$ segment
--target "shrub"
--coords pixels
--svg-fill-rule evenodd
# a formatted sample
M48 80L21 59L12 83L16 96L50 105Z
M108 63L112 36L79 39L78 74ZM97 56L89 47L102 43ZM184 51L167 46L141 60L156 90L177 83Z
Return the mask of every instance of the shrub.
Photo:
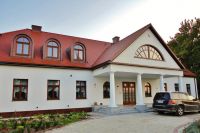
M21 133L26 132L28 133L43 130L54 127L58 127L69 124L70 123L75 122L82 119L86 119L88 115L84 112L80 112L78 113L60 114L53 114L39 115L33 116L29 118L25 118L19 117L21 118L10 119L6 120L0 119L0 132L2 132L5 130L12 133Z
M200 120L199 120L197 121L196 121L191 124L183 130L183 133L200 133Z

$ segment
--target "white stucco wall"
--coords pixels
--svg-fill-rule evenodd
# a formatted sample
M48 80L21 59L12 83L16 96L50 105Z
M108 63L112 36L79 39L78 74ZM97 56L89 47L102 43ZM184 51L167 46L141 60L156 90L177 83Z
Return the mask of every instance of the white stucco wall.
M102 103L105 105L109 105L109 99L103 99L103 85L105 81L109 81L109 76L101 77L94 77L92 71L86 70L59 69L51 68L26 67L14 66L0 66L0 112L26 111L40 110L61 109L73 108L90 107L95 103L93 102ZM142 77L144 103L152 103L155 93L159 91L160 83L159 78L147 79L149 78ZM28 79L28 101L12 101L13 89L13 79L15 78L24 79ZM49 79L56 80L60 80L60 100L47 100L47 80ZM116 102L119 106L123 104L123 95L122 82L136 82L136 75L131 78L121 77L115 77L116 97ZM76 80L82 80L87 82L87 99L77 100L76 97ZM174 91L174 83L178 83L178 78L164 78L164 82L168 83L168 90ZM145 98L144 85L147 81L150 83L152 88L152 97ZM194 78L183 78L184 87L186 83L191 84L191 91L193 96L195 96Z
M163 67L167 68L171 68L180 69L180 68L174 60L169 54L167 51L162 45L159 41L151 31L152 30L147 30L135 41L125 50L113 61L116 62L125 63L134 64L150 66ZM164 58L164 61L160 61L152 60L138 58L134 58L136 50L141 46L146 44L149 44L157 48L162 54Z
M38 110L55 109L78 108L85 107L89 107L93 104L93 100L95 96L94 83L94 79L91 71L83 70L74 70L46 68L28 67L5 66L0 66L0 112L24 111L31 110ZM12 101L13 85L13 79L15 78L24 79L28 79L28 101ZM47 100L47 79L60 80L60 100ZM87 81L87 99L83 100L76 100L76 80L82 80ZM69 76L72 75L72 77Z
M188 77L183 77L183 88L185 92L187 91L186 88L186 84L190 84L191 90L191 95L195 97L196 97L195 85L194 78ZM170 91L175 91L175 89L174 84L177 83L178 83L178 77L173 77L169 78L164 78L164 82L167 83L168 89Z

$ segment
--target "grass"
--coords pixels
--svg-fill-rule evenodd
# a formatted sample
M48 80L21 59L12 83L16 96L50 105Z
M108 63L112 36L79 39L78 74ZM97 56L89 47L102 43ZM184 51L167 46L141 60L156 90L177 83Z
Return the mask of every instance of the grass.
M27 118L18 118L4 119L0 118L0 133L30 133L45 130L59 127L75 122L80 120L85 119L88 117L87 113L83 112L71 112L73 113L65 114L43 114L34 116Z

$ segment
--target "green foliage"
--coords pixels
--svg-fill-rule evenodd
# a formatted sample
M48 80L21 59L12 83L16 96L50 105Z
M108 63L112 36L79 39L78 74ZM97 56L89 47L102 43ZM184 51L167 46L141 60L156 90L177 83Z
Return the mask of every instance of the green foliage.
M168 43L168 45L173 51L185 66L189 69L196 73L197 75L198 84L200 85L200 18L194 18L196 19L187 20L183 20L185 21L181 22L181 27L179 28L179 32L175 34L175 36L171 38L171 39Z
M73 122L75 122L82 119L86 119L87 117L87 113L83 112L78 112L78 113L60 114L53 114L39 115L33 116L29 118L20 118L10 119L6 120L0 119L0 132L2 132L5 130L6 130L13 133L19 133L28 132L26 133L34 132L47 129L50 128L63 126Z
M195 122L191 124L183 130L183 133L200 133L200 121L195 121Z

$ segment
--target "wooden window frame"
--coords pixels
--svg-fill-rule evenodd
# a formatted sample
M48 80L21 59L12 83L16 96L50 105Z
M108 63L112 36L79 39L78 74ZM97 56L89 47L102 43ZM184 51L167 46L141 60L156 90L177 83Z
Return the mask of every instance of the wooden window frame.
M81 43L76 43L73 47L73 60L79 62L84 62L86 59L86 53L85 46ZM74 58L75 52L76 50L78 53L78 58L76 59ZM80 52L84 53L81 55L83 56L82 59L79 59L80 55ZM76 48L74 47L78 46L82 47L82 49Z
M151 85L148 81L146 84L145 82L145 97L152 97L152 90ZM150 93L148 93L147 88L147 86L150 90Z
M179 89L179 84L177 83L175 83L174 86L175 91L177 92L181 91Z
M77 80L76 83L76 99L87 99L87 84L86 83L88 82L85 81ZM79 97L77 94L82 90L82 88L85 92L85 97ZM77 91L78 87L80 88L80 91L78 93ZM83 81L85 86L82 86L81 84ZM79 87L77 84L77 82L81 82L80 83Z
M12 101L27 101L28 99L28 79L13 79L13 92ZM26 89L26 93L25 97L27 97L25 99L18 99L14 98L15 94L14 95L15 90L14 92L15 88L15 87L19 87L20 89L19 93L20 92L19 94L20 98L21 98L22 94L22 87L25 87ZM27 81L27 85L23 85L21 84L21 80L26 80ZM15 85L15 80L20 80L20 85Z
M30 56L30 47L31 43L30 39L24 36L20 36L16 38L16 43L15 41L16 44L15 55L22 56ZM18 44L21 44L22 46L22 53L19 53L17 52L18 48ZM24 51L24 45L28 45L28 54L25 54ZM26 42L19 41L17 40L21 38L26 38L29 42L28 43Z
M110 82L106 81L105 83L104 81L103 88L103 98L106 99L110 98ZM108 96L106 95L105 94L105 90L108 91Z
M47 80L47 100L60 100L60 80ZM58 86L58 98L55 98L55 97L54 93L53 96L52 94L53 98L50 98L48 94L48 91L49 87L52 87L52 92L51 93L55 92L54 91L54 88L55 90ZM59 85L49 85L49 81L58 81Z
M164 61L164 59L161 53L158 49L151 45L143 45L141 46L137 49L134 57L137 58L147 59L151 60L160 61ZM150 58L150 53L152 50L153 49L154 50L153 53L153 55L158 54L157 57L160 56L161 59L155 59L151 57ZM145 56L146 57L144 57L140 54L143 52ZM147 56L145 52L145 51L147 51ZM147 47L147 50L144 48ZM151 48L151 51L150 49Z
M191 95L191 85L190 84L186 84L186 89L188 94ZM188 87L189 85L189 89L190 91L188 93Z
M47 46L47 58L53 58L58 59L59 57L60 52L59 54L60 51L59 48L59 44L56 42L52 40L50 40L49 42L48 40ZM57 57L52 56L54 55L54 53L53 51L55 51L52 49L57 48ZM53 42L57 44L57 46L49 46L50 41L51 42ZM48 49L51 48L52 54L50 57L48 52L50 51Z

